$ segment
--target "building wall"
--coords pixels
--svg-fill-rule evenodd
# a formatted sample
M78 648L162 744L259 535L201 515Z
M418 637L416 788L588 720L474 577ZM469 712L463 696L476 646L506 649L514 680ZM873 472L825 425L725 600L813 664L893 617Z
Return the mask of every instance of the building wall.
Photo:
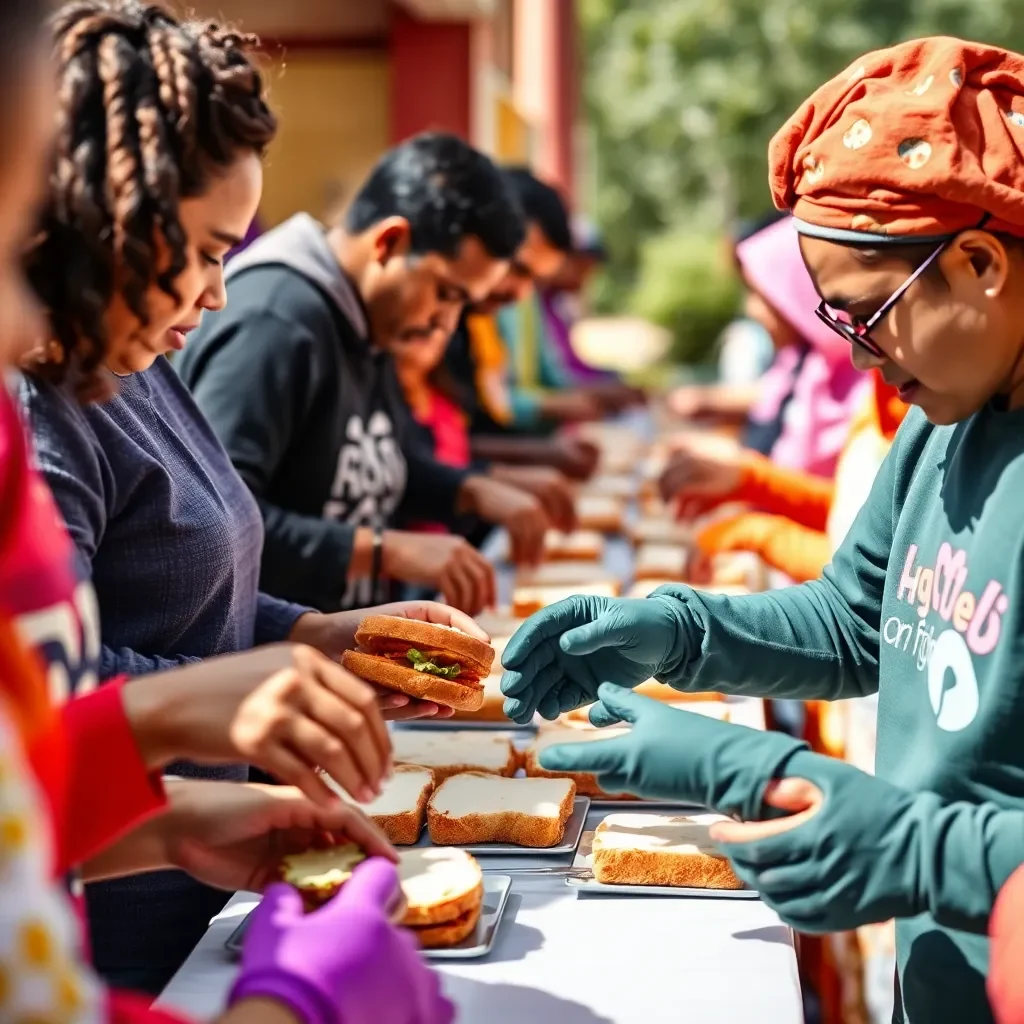
M468 139L471 135L471 28L468 22L426 22L396 10L392 19L389 45L392 74L391 105L391 141L396 142L425 130L447 131Z
M360 183L375 160L389 144L390 96L390 74L387 54L292 50L282 66L280 61L270 70L271 104L280 117L280 130L267 159L261 217L267 225L274 225L300 209L322 217Z

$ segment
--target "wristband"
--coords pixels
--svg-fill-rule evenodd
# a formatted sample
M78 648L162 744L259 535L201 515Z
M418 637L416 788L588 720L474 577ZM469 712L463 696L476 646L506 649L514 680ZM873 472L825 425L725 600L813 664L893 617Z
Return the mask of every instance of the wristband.
M373 534L373 542L371 560L371 599L376 599L381 574L383 554L383 534L380 526L375 526Z

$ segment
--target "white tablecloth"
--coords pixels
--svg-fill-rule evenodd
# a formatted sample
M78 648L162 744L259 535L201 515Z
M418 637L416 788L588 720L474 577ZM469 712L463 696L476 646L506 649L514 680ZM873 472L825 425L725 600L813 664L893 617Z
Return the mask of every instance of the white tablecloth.
M457 1003L460 1024L669 1024L801 1024L803 1016L792 934L761 901L747 900L577 896L562 877L513 876L513 888L494 950L483 960L450 962L441 967L445 991ZM237 894L161 996L160 1004L206 1020L219 1013L236 968L223 943L257 899L250 894ZM555 858L536 858L534 863L547 863Z

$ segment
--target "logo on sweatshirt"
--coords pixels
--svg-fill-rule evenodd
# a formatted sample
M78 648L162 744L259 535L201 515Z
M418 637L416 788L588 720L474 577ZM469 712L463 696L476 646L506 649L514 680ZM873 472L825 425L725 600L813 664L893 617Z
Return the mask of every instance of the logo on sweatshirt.
M384 411L376 410L365 423L361 416L353 414L346 423L345 438L340 450L330 497L323 509L323 518L347 523L353 526L383 527L392 519L405 492L407 473L406 461L398 445L390 417ZM354 607L373 603L379 595L371 593L372 585L370 578L349 580L343 599L344 607Z
M911 606L916 614L916 621L905 622L897 615L890 616L882 625L882 639L884 643L913 657L919 671L927 671L929 697L939 727L947 731L961 731L975 719L979 705L979 691L973 658L991 654L998 645L1010 600L999 581L992 580L979 592L967 588L968 567L967 552L944 541L931 564L918 563L919 545L909 546L896 593L897 600Z

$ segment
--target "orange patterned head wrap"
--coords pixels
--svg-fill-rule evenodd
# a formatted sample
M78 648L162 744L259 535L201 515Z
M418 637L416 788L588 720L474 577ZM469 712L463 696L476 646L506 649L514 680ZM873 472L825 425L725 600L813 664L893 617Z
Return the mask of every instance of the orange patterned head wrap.
M901 44L869 54L813 94L776 135L770 146L770 186L777 207L792 210L803 233L843 241L865 241L865 235L890 236L894 240L936 241L978 224L989 214L988 230L1024 236L1024 57L997 47L945 37L934 37Z

